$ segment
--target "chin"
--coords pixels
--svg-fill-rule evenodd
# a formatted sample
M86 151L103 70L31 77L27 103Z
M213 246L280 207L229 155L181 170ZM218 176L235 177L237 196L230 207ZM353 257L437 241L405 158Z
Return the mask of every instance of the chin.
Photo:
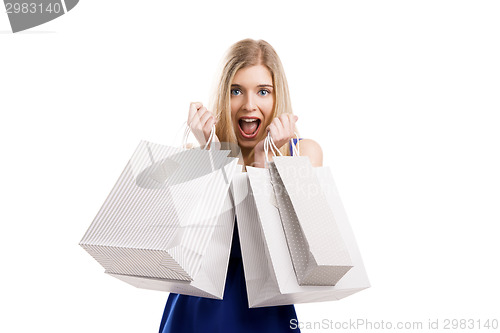
M257 144L260 141L254 140L247 140L239 138L238 139L238 145L242 148L254 148Z

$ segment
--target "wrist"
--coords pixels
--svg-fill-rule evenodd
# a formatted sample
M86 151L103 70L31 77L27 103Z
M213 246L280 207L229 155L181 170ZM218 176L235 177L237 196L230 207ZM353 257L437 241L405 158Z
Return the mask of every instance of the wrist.
M263 144L262 146L256 146L254 152L254 160L251 166L262 168L265 168L266 159L265 152L263 148ZM268 152L267 160L270 161L272 160L272 152Z

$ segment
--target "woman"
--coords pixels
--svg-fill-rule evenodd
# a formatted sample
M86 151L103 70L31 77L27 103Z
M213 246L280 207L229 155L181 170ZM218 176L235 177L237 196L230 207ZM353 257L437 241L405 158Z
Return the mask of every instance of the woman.
M227 54L213 108L216 116L200 103L191 103L189 111L188 124L200 144L204 145L209 139L211 130L216 124L216 141L237 144L240 150L240 161L244 166L265 167L264 139L269 131L275 144L284 155L291 155L289 142L296 134L295 124L298 118L292 112L287 82L281 62L274 49L267 42L245 39L233 45ZM223 300L217 300L170 293L165 309L160 328L160 333L173 332L187 333L192 332L299 332L290 328L290 320L297 319L293 305L253 308L248 308L248 304L238 234L235 228ZM313 166L322 166L322 150L315 141L308 139L300 139L300 151L302 156L309 156ZM268 158L272 159L271 151Z

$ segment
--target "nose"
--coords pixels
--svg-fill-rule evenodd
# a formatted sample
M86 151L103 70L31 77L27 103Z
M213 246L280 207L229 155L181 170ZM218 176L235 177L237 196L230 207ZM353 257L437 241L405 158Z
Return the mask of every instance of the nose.
M243 106L243 110L248 111L255 111L257 107L256 108L256 103L255 98L251 95L253 94L248 94L245 96L245 100Z

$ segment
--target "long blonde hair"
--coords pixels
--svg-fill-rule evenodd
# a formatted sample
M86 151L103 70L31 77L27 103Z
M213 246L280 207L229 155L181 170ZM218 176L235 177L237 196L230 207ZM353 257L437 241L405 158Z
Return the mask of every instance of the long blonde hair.
M275 94L275 101L271 119L278 117L282 114L286 113L293 114L292 109L288 85L282 64L275 50L270 44L263 40L244 39L232 45L226 54L216 90L213 99L212 110L214 110L217 119L216 134L221 142L234 143L238 144L231 118L230 96L231 85L235 75L240 69L257 65L263 65L268 68L272 77ZM285 144L280 150L283 155L290 156L290 151L289 144Z

